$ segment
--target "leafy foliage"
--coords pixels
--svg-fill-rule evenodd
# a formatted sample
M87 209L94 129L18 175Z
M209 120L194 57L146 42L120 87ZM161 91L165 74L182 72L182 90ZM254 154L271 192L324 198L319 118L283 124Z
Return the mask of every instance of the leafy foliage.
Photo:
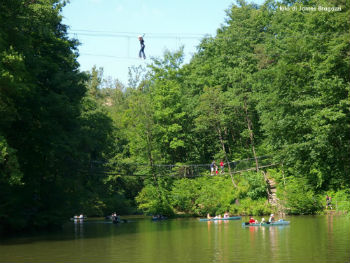
M299 178L294 178L289 180L288 179L284 192L280 191L284 194L283 198L286 202L286 206L289 210L288 213L293 214L313 214L318 211L321 210L322 206L317 195L312 191L311 187L306 184L305 181Z
M106 114L102 112L91 97L85 96L87 75L78 71L79 64L76 62L78 41L68 38L65 25L61 24L61 11L65 1L24 1L16 0L14 1L1 1L0 6L0 20L2 25L7 25L0 28L0 106L1 116L6 116L0 119L1 175L0 184L1 190L1 211L0 222L3 230L10 231L25 228L42 228L60 225L75 213L84 211L83 198L91 195L94 183L100 180L97 175L93 176L86 169L94 158L102 156L109 151L109 142L112 131L112 123Z
M165 51L163 58L156 58L146 67L132 67L129 72L129 85L125 86L117 80L103 79L103 69L94 67L90 72L79 72L77 40L69 38L60 13L66 1L40 0L36 1L4 0L0 4L0 53L0 224L3 230L59 225L75 213L102 215L115 211L135 212L135 205L147 213L171 214L178 212L200 215L208 213L265 214L272 210L267 201L266 185L262 174L254 172L227 177L227 170L235 169L229 165L232 161L262 155L273 156L275 163L279 165L271 174L279 185L280 198L292 214L309 214L321 210L321 196L326 192L334 193L336 200L348 200L350 171L349 52L349 1L337 0L336 4L342 7L341 12L284 12L279 6L328 6L324 0L275 2L270 0L260 6L240 1L228 9L225 23L218 29L215 37L207 37L202 40L189 64L184 65L183 47L174 52ZM186 169L173 168L170 164L200 164L205 167L214 160L225 160L225 176L174 180L161 175L186 175ZM340 210L350 210L345 204ZM260 161L255 158L257 168Z
M349 77L347 73L349 66L349 36L345 26L350 24L345 18L349 11L347 1L338 2L344 7L342 12L284 12L279 8L283 3L269 1L260 7L240 1L238 5L233 5L227 12L226 24L219 28L216 36L203 39L191 62L181 68L176 67L176 74L164 74L164 63L157 62L158 69L152 68L157 78L153 83L169 83L162 99L179 90L190 98L184 101L181 121L174 119L176 123L181 124L172 136L176 138L181 132L180 127L186 127L186 132L183 138L192 138L191 142L182 139L181 150L187 149L178 161L188 162L188 155L194 160L208 163L215 158L239 159L257 154L271 154L281 166L275 174L280 185L281 197L290 213L315 213L321 208L317 195L327 189L343 189L349 186L349 116ZM176 209L197 213L214 212L226 209L235 198L245 199L241 204L242 212L254 213L243 206L266 199L267 195L262 175L253 173L243 180L238 180L238 188L224 206L217 206L222 194L213 189L220 180L219 178L208 187L205 180L181 181L173 185L173 204ZM159 153L170 153L162 158L163 162L173 163L174 154L160 147ZM323 1L313 1L300 3L286 3L292 6L323 5ZM153 92L160 92L163 88L153 85ZM170 113L170 110L162 109L162 114ZM164 126L173 127L168 123L163 122ZM169 101L168 107L176 106Z
M139 204L139 208L145 212L145 213L150 214L157 215L157 214L169 216L173 215L173 208L170 202L170 195L169 190L170 186L168 181L163 179L159 178L156 185L152 184L147 184L141 191L136 198L136 202Z

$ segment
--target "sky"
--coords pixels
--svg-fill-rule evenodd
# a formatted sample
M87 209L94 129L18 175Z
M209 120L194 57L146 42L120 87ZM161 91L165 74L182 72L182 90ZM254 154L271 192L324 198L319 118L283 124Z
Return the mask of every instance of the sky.
M231 0L104 0L71 0L63 9L63 23L69 26L69 33L72 38L76 38L80 41L78 62L82 71L89 70L95 65L104 69L104 78L111 77L127 85L128 79L128 68L132 66L145 65L151 62L150 57L162 57L165 50L175 51L184 45L185 63L189 62L201 40L206 35L215 36L217 30L225 21L226 15L225 11L235 2ZM144 60L138 57L140 46L138 36L144 34L145 46L145 52L148 59ZM258 0L254 3L262 4L262 0Z

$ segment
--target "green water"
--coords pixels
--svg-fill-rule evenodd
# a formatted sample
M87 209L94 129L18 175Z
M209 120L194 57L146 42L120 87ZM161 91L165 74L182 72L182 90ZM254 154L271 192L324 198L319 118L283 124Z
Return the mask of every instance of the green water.
M175 219L157 222L153 222L148 218L133 218L131 222L117 225L101 220L92 220L81 224L67 223L61 231L53 233L26 237L14 237L0 240L0 262L140 262L144 263L151 262L246 262L303 262L307 263L332 262L346 263L350 262L350 221L348 217L330 216L298 216L285 218L291 222L290 226L257 227L242 227L242 221L200 222L196 219Z

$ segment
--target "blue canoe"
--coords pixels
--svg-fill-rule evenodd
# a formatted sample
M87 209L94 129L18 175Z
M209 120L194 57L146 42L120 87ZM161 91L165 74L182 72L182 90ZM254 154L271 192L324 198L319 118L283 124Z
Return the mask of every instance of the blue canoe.
M269 222L253 224L250 224L247 222L242 223L242 226L246 227L255 226L274 226L289 225L290 223L290 221L278 220L280 221L277 221L270 223Z
M160 216L162 217L152 217L152 221L156 221L167 220L168 218L164 216Z
M240 220L241 218L241 216L233 216L235 217L220 218L210 218L212 219L202 218L198 220L200 221L217 221L222 220L220 221L225 220Z

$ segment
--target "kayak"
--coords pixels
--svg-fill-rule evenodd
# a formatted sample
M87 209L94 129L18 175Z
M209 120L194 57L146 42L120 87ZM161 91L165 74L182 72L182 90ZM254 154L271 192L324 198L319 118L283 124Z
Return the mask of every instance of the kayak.
M82 221L85 220L83 221L87 220L87 217L82 217L84 218L70 218L71 221Z
M289 225L290 223L290 221L278 220L280 221L276 221L271 223L269 222L253 224L250 224L247 222L242 223L242 226L248 227L251 226L272 226Z
M200 218L199 221L211 221L226 220L240 220L241 218L241 216L234 216L234 217L218 218L210 218L212 219L204 218Z
M164 216L160 216L162 217L152 217L152 221L158 221L163 220L167 220L168 218Z
M114 218L112 221L113 224L126 223L128 222L126 219Z

